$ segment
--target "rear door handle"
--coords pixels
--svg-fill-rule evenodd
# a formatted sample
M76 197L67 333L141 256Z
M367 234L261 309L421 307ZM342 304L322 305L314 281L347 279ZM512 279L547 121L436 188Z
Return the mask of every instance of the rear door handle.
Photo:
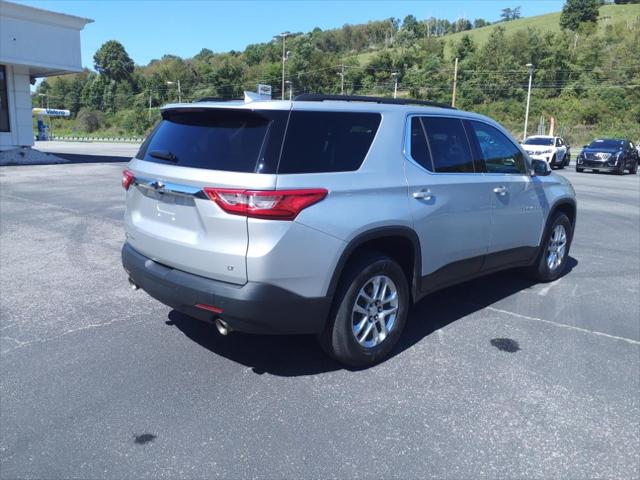
M507 191L507 187L505 186L498 186L493 189L493 192L500 196L502 196L506 195Z
M430 190L426 189L428 190L417 191L413 193L413 198L421 200L432 200L434 197Z

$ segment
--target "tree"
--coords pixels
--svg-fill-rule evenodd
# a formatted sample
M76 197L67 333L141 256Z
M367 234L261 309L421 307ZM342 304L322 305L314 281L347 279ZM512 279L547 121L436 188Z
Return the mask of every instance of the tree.
M455 32L460 32L470 30L473 28L471 23L468 19L462 18L460 18L455 22L454 27Z
M576 31L582 24L589 23L595 24L597 21L599 13L598 4L597 0L567 0L562 10L560 21L561 28Z
M477 18L479 19L475 19L473 23L473 28L481 28L490 25L491 23L486 20L482 18Z
M129 56L121 43L111 39L103 44L94 55L94 66L97 71L109 79L117 82L125 80L130 80L134 69L134 62Z
M519 6L513 9L509 8L503 8L500 16L503 18L503 21L509 21L519 19L521 16L521 7Z
M78 112L76 125L81 129L79 130L89 133L91 133L100 128L103 122L102 114L98 111L86 109L82 109Z
M476 50L476 46L471 38L468 34L464 34L461 39L459 43L454 47L455 56L461 61L470 56L474 54Z
M415 16L413 15L407 15L404 19L402 25L402 29L407 30L417 35L419 34L420 25Z

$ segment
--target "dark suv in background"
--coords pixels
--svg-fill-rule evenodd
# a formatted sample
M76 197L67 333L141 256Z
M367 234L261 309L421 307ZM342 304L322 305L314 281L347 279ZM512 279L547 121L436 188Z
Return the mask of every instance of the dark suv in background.
M577 157L576 168L576 172L582 172L586 169L590 169L594 171L607 171L622 175L627 168L631 174L636 174L638 169L639 155L635 145L631 141L623 139L604 138L606 139L596 139L591 144L586 145Z

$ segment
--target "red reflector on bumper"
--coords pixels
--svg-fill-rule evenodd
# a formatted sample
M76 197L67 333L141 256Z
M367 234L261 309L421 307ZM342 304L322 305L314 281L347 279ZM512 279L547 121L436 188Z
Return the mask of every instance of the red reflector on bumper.
M195 306L198 308L209 311L214 313L219 314L223 313L223 310L214 306L209 305L205 304L196 304Z

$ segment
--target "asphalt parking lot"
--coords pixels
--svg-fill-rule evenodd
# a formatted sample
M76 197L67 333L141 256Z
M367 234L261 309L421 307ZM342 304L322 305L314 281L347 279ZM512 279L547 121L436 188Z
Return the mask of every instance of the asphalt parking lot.
M568 273L552 284L532 284L514 272L501 273L430 295L417 306L396 354L382 365L363 371L347 371L324 357L311 337L219 336L212 327L193 321L150 299L144 292L131 292L120 264L124 191L119 186L122 163L0 167L0 368L0 478L193 478L198 477L265 478L639 478L640 470L640 177L566 173L576 187L579 204L578 223Z
M43 152L52 154L69 161L76 163L90 163L121 162L124 157L134 157L141 145L137 143L107 142L85 142L47 141L36 141L34 147L36 149Z

